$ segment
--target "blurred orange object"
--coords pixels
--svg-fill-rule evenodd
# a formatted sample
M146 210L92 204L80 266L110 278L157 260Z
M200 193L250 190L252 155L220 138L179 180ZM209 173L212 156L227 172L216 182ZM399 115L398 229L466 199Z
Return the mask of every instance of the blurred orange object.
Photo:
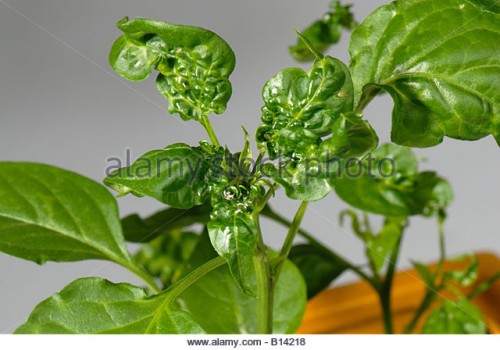
M304 318L298 333L305 334L379 334L384 332L382 317L378 297L368 283L362 281L356 283L325 290L309 301ZM395 276L391 301L392 305L394 329L396 333L401 333L406 325L410 320L423 297L425 292L424 284L415 270L399 271ZM482 311L487 323L489 333L500 334L500 281L498 281L488 290L472 300ZM477 255L479 263L479 275L475 284L468 288L459 288L466 293L482 282L491 277L500 271L500 259L493 254L481 253ZM450 261L445 264L444 270L464 267L467 263ZM426 317L425 313L416 329L420 330ZM435 264L430 266L431 269L435 268ZM441 294L446 296L446 292Z

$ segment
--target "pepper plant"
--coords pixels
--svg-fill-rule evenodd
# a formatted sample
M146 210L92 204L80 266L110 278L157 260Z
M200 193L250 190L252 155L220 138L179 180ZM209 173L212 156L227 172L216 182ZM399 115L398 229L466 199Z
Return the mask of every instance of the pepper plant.
M425 321L424 333L485 333L483 315L469 300L496 282L494 276L468 295L461 295L455 285L470 285L477 276L478 263L472 256L466 270L443 271L443 264L446 259L443 226L452 193L449 183L433 171L419 171L419 160L409 147L433 147L447 137L472 141L491 135L500 143L500 6L497 0L397 0L376 10L358 26L349 7L333 1L330 12L301 33L289 52L299 61L313 61L309 71L288 67L269 79L263 89L262 123L254 135L258 152L253 159L250 135L242 128L242 149L235 152L225 147L210 124L211 115L224 113L232 92L229 78L235 66L235 54L220 36L206 29L145 19L123 19L117 24L122 33L111 48L109 59L112 68L125 79L140 82L155 72L157 90L168 100L168 111L188 122L201 124L209 136L195 145L176 143L146 153L129 166L113 170L103 182L120 195L149 196L166 205L165 209L145 218L133 214L120 220L116 201L104 186L73 172L39 163L0 162L0 251L38 263L99 259L115 262L140 277L147 287L113 283L98 277L78 279L38 305L16 333L294 333L298 328L308 300L348 269L367 281L379 295L387 334L393 332L390 301L393 277L405 229L413 216L434 217L438 223L439 263L435 271L416 261L414 265L429 288L406 332L412 332L426 310L439 298L441 289L454 290L457 300L443 300ZM300 227L309 202L320 200L333 194L352 208L340 213L341 223L350 222L353 231L366 247L367 264L355 264L326 246ZM379 145L377 134L363 115L364 108L380 93L388 93L393 100L391 144ZM289 231L280 249L269 248L259 218L266 217L284 225ZM339 40L343 28L353 29L349 44L350 66L324 53ZM279 215L269 204L280 188L299 209L291 221ZM141 249L133 256L127 249L126 242L142 243ZM380 228L370 225L370 216L383 216ZM297 235L304 236L306 243L294 245Z

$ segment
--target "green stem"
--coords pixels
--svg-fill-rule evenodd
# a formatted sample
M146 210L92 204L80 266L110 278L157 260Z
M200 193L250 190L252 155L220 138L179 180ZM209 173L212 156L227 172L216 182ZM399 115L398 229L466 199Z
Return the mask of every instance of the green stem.
M351 263L347 260L327 247L317 240L309 233L302 229L300 227L297 233L308 241L312 245L319 249L332 258L332 260L340 262L346 266L361 278L370 284L373 288L378 289L379 287L378 283L364 272L357 266ZM262 212L262 215L279 223L286 227L289 227L293 224L289 220L274 211L270 206L266 206Z
M215 133L209 120L207 116L205 115L203 115L200 121L200 122L203 126L207 132L208 135L213 145L217 147L220 147L220 144Z
M178 296L193 284L208 273L212 271L225 264L226 264L226 260L220 256L213 259L202 265L188 274L173 285L169 289L169 298L174 301Z
M392 334L393 332L392 314L391 307L391 294L394 277L397 265L397 262L400 250L403 235L402 232L391 255L386 276L378 291L379 296L382 309L385 331L386 334Z
M436 278L441 274L446 258L445 238L444 231L444 222L446 215L441 210L438 215L438 226L439 242L440 256L439 260L438 265L434 274L435 278Z
M273 269L273 280L277 282L279 278L283 265L287 258L292 248L294 241L299 230L309 202L303 201L300 206L296 213L294 218L291 224L286 238L279 255L275 260L275 263Z
M470 300L476 297L487 290L495 283L499 280L500 280L500 272L485 280L484 282L483 282L467 295L467 298Z
M435 298L436 294L433 290L429 289L427 289L426 293L422 301L414 315L412 319L406 326L404 330L405 335L406 334L411 334L414 330L416 326L423 314L428 308L431 305Z
M445 277L441 278L441 282L437 282L443 269L446 258L445 240L444 229L444 221L446 217L446 213L444 211L440 210L438 214L438 223L439 245L439 251L440 251L438 264L433 276L436 287L432 286L426 286L426 292L419 306L412 319L406 326L404 330L405 333L409 334L413 332L423 314L430 306L435 299L437 294L444 286L444 278Z
M254 220L257 228L257 248L254 257L254 265L256 270L258 309L258 323L257 332L260 334L272 334L273 318L273 286L269 258L266 247L264 243L260 225L259 213L257 211L254 216Z

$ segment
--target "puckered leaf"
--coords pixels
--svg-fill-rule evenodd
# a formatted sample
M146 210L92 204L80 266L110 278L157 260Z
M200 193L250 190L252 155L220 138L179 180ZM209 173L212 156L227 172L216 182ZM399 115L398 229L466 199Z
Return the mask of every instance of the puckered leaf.
M232 92L231 84L228 79L234 68L235 62L234 53L226 42L213 32L201 28L167 23L146 19L135 19L130 21L126 18L117 23L119 28L125 33L114 44L111 50L109 58L111 65L115 71L126 79L134 81L142 80L148 77L154 68L160 72L157 79L157 87L159 91L169 102L169 113L178 113L184 120L193 119L200 120L202 116L207 115L213 112L219 114L224 111Z
M433 215L437 209L443 209L448 206L452 198L451 190L446 180L440 177L433 172L418 172L418 159L408 148L391 144L387 144L380 147L368 157L343 173L342 177L335 181L335 190L338 196L350 205L362 210L387 216L402 217L413 215Z
M195 319L208 333L219 334L227 334L244 333L253 334L257 332L258 314L258 301L255 297L244 294L234 281L227 265L211 272L194 284L181 295L181 299ZM290 334L295 332L299 326L306 306L306 288L302 277L299 271L291 262L287 261L284 266L274 291L273 316L273 332L280 334ZM217 255L210 242L208 235L202 235L198 244L190 259L188 272L204 263ZM255 277L250 280L251 289L255 290Z
M292 157L306 153L320 142L320 138L331 133L334 122L343 112L348 112L352 110L353 95L352 84L348 68L341 62L328 56L321 59L317 59L309 73L299 68L288 68L282 71L268 81L264 87L263 94L265 105L262 110L262 118L263 124L257 129L256 138L260 147L267 150L271 159L276 159L280 156L285 157Z
M115 199L102 185L75 173L51 166L32 163L0 162L0 251L22 258L40 263L47 261L72 261L88 259L104 259L113 261L127 267L132 264L124 242Z
M421 147L433 146L442 142L444 136L467 140L477 140L492 133L500 144L500 59L497 44L500 40L500 11L497 1L485 0L398 0L377 10L355 29L350 41L351 65L356 94L356 101L363 105L382 89L391 95L395 103L392 119L392 141L402 145Z
M45 300L36 307L26 322L17 329L16 333L24 334L28 333L47 334L181 334L204 333L203 329L195 322L189 313L180 310L171 305L170 295L168 290L153 297L148 297L144 289L125 283L115 284L101 278L84 278L72 282L61 291Z
M441 306L437 309L429 316L424 325L423 332L425 334L486 334L486 329L485 322L481 312L475 305L465 298L461 298L455 301L444 300Z
M255 293L251 286L251 280L254 274L253 258L256 247L257 241L256 235L257 229L250 204L244 200L240 201L239 195L236 198L228 197L233 195L226 192L226 197L221 199L215 199L214 210L211 215L211 219L207 226L212 244L217 253L227 260L229 269L239 287L246 293L251 295Z
M175 208L182 209L188 209L202 204L208 200L209 183L207 179L210 175L210 155L206 154L201 148L179 143L169 146L162 150L151 151L142 156L130 166L118 169L110 174L103 182L123 195L130 193L139 196L149 196Z
M184 266L190 257L195 247L198 240L198 236L195 232L183 231L178 229L168 231L151 241L142 245L140 249L135 256L135 259L150 275L159 279L164 287L168 287L178 281L181 276Z

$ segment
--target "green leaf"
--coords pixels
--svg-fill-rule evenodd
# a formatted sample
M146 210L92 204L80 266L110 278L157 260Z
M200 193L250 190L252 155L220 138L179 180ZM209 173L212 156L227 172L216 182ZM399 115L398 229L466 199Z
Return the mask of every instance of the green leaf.
M222 206L219 208L215 208L210 221L207 226L210 235L210 239L214 248L220 256L224 257L228 263L229 270L240 288L247 294L253 295L255 291L251 286L251 280L254 274L253 259L254 252L256 248L256 236L257 228L252 215L244 212L240 212L228 207Z
M327 287L346 270L349 268L343 261L333 259L332 257L316 247L308 244L302 244L300 245L294 246L290 252L289 258L300 270L307 286L307 293L308 299L310 299Z
M424 325L423 332L425 334L486 334L486 326L481 311L473 304L465 298L461 298L456 301L444 300L441 306L430 314Z
M331 191L331 184L327 177L323 175L318 165L321 166L317 159L307 159L297 163L290 161L286 161L276 165L270 164L265 164L263 168L263 172L270 177L284 188L288 197L292 199L310 202L319 200L327 196Z
M457 139L476 140L492 133L500 144L500 94L500 57L496 43L500 42L500 14L498 2L490 0L439 0L399 0L383 6L374 12L354 30L350 42L351 66L356 94L356 101L361 109L381 90L387 91L395 101L392 119L392 141L399 144L416 147L428 147L440 144L445 136Z
M445 280L452 280L457 282L463 287L467 287L472 285L476 281L478 277L479 267L479 263L477 257L474 255L466 255L453 259L454 261L458 261L471 260L468 266L461 270L447 271L445 273Z
M134 81L142 80L148 77L154 68L160 72L157 79L157 87L159 91L169 102L169 113L177 113L185 120L194 119L198 120L213 112L217 114L223 113L233 90L228 79L234 68L235 58L233 51L225 41L213 32L202 28L173 24L146 19L135 19L130 21L126 17L118 23L118 28L125 33L115 41L109 56L110 64L116 72L126 79Z
M39 304L34 310L27 321L15 331L20 334L32 333L43 334L167 334L205 333L202 329L187 312L179 310L170 305L172 301L168 290L152 297L148 297L147 293L141 288L125 283L115 284L103 279L90 277L77 280L68 285L62 290Z
M366 248L367 254L374 266L377 272L381 271L388 257L396 247L397 243L401 236L403 228L402 223L398 220L388 220L380 231L376 236L369 235L367 239Z
M423 264L419 262L413 262L413 265L415 269L418 273L423 281L426 285L426 289L434 289L434 278L433 274L426 265Z
M362 114L352 112L343 114L336 120L333 126L333 132L331 137L323 141L320 146L320 152L328 159L333 157L346 158L361 158L376 148L379 140L377 135L371 126L367 121L362 119Z
M352 206L368 212L395 217L404 217L412 215L421 215L430 216L449 205L452 199L451 189L446 181L433 172L418 172L418 160L409 148L391 144L381 146L361 162L343 172L341 177L334 181L335 191L339 197Z
M151 276L159 278L165 288L178 281L183 271L184 265L190 257L198 241L198 236L196 233L177 230L171 230L147 243L142 245L141 248L135 256L135 259Z
M75 173L51 166L32 163L0 162L0 251L41 264L49 260L58 262L91 259L104 259L113 261L126 267L131 267L131 261L125 245L119 221L116 201L104 187L93 181Z
M110 174L104 181L104 183L123 195L131 193L137 196L148 196L158 200L163 203L179 209L188 209L205 203L208 199L208 190L209 184L208 180L210 167L209 156L198 147L191 147L185 144L179 143L168 146L162 150L153 150L140 157L131 166L118 169Z
M226 265L206 275L184 292L181 296L182 301L194 318L209 334L229 334L242 333L253 334L257 332L257 318L258 302L256 298L243 293L234 280ZM274 303L273 332L279 334L292 334L299 328L306 305L306 286L298 269L291 263L287 261L284 266L274 292ZM218 255L211 245L208 235L203 234L191 258L187 272ZM251 282L252 286L256 283L254 278Z
M281 157L295 157L301 154L307 154L319 144L320 138L331 133L335 121L342 113L351 112L353 105L353 90L349 69L339 60L327 56L315 61L309 73L299 68L288 68L282 71L268 81L265 85L262 93L265 105L262 109L262 124L256 132L256 138L260 148L267 151L272 160Z
M136 214L132 214L122 219L121 222L125 239L130 242L145 243L153 240L160 235L164 233L190 226L194 224L206 224L209 220L209 215L212 209L208 203L188 209L184 209L168 208L160 211L146 218L142 218Z
M321 19L316 21L311 25L302 31L302 35L310 42L317 51L323 53L332 45L337 43L340 39L343 28L352 29L355 27L356 23L350 10L351 6L352 5L342 6L339 1L332 1L331 6L331 11L327 12ZM298 38L296 45L289 47L290 54L297 60L302 62L314 60L315 57L304 42Z

